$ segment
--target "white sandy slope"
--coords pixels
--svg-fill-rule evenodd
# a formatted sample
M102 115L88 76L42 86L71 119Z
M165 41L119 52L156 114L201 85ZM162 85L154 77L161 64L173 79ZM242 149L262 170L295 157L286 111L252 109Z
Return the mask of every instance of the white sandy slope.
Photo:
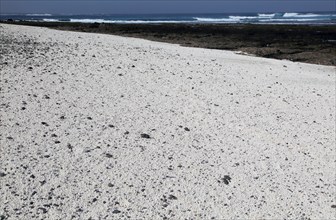
M232 52L186 47L137 39L98 34L68 32L36 27L17 26L1 24L1 119L0 216L10 219L202 219L335 219L335 165L335 67L330 67L237 55ZM150 139L142 138L140 134L149 134Z

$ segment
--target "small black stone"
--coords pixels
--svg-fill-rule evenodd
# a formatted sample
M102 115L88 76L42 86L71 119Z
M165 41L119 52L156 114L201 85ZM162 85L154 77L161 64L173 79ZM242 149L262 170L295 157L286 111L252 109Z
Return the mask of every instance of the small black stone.
M111 124L107 125L111 128L114 128L115 126Z
M42 125L49 126L48 123L44 122L41 122Z
M225 176L222 178L222 180L227 186L230 182L231 180L231 177L227 175L223 175Z
M107 153L106 154L105 153L106 157L111 158L113 157L111 154Z
M32 70L34 68L32 67L28 67L28 70Z
M177 197L173 195L169 195L168 199L175 200L177 200Z
M92 120L92 117L87 117L88 120Z
M143 138L150 139L151 137L147 134L141 134L142 139Z
M0 177L2 177L6 176L6 174L2 172L0 172Z
M113 214L118 214L122 212L118 210L117 210L112 211Z
M37 209L40 210L41 210L43 214L47 213L47 209L41 207Z
M336 208L336 205L331 205L331 208Z
M186 131L190 131L190 129L186 127L183 129Z
M109 183L108 182L108 187L113 187L114 185L115 184Z

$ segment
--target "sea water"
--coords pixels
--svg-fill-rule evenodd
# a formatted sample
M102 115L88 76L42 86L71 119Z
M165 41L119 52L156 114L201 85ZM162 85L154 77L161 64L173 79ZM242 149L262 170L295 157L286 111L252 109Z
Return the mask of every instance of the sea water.
M220 14L162 14L122 15L109 15L105 14L97 15L67 15L45 14L6 14L0 15L0 20L5 20L9 19L16 20L37 21L56 22L68 22L91 23L170 23L242 23L265 24L329 24L336 25L336 12L314 12L306 13L284 12L282 13L242 13Z

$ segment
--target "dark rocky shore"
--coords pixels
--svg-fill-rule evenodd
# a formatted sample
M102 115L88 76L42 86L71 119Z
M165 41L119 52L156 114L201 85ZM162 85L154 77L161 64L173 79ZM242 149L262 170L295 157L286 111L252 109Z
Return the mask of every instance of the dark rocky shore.
M5 23L10 23L35 26L40 26L64 30L111 34L123 36L142 38L156 41L180 44L184 46L229 50L237 50L263 57L279 59L287 59L293 61L327 65L336 65L336 26L283 25L263 25L241 24L102 24L96 23L92 24L57 22L44 22L8 21Z

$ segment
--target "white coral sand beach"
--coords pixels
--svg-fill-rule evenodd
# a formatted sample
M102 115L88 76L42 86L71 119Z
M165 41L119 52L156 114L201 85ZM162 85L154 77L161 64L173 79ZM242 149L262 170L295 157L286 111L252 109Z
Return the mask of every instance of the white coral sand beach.
M61 31L44 28L0 24L1 54L1 102L0 213L1 219L228 219L335 219L336 162L335 135L335 67L299 63L239 55L234 52L187 47L132 38L98 34Z

